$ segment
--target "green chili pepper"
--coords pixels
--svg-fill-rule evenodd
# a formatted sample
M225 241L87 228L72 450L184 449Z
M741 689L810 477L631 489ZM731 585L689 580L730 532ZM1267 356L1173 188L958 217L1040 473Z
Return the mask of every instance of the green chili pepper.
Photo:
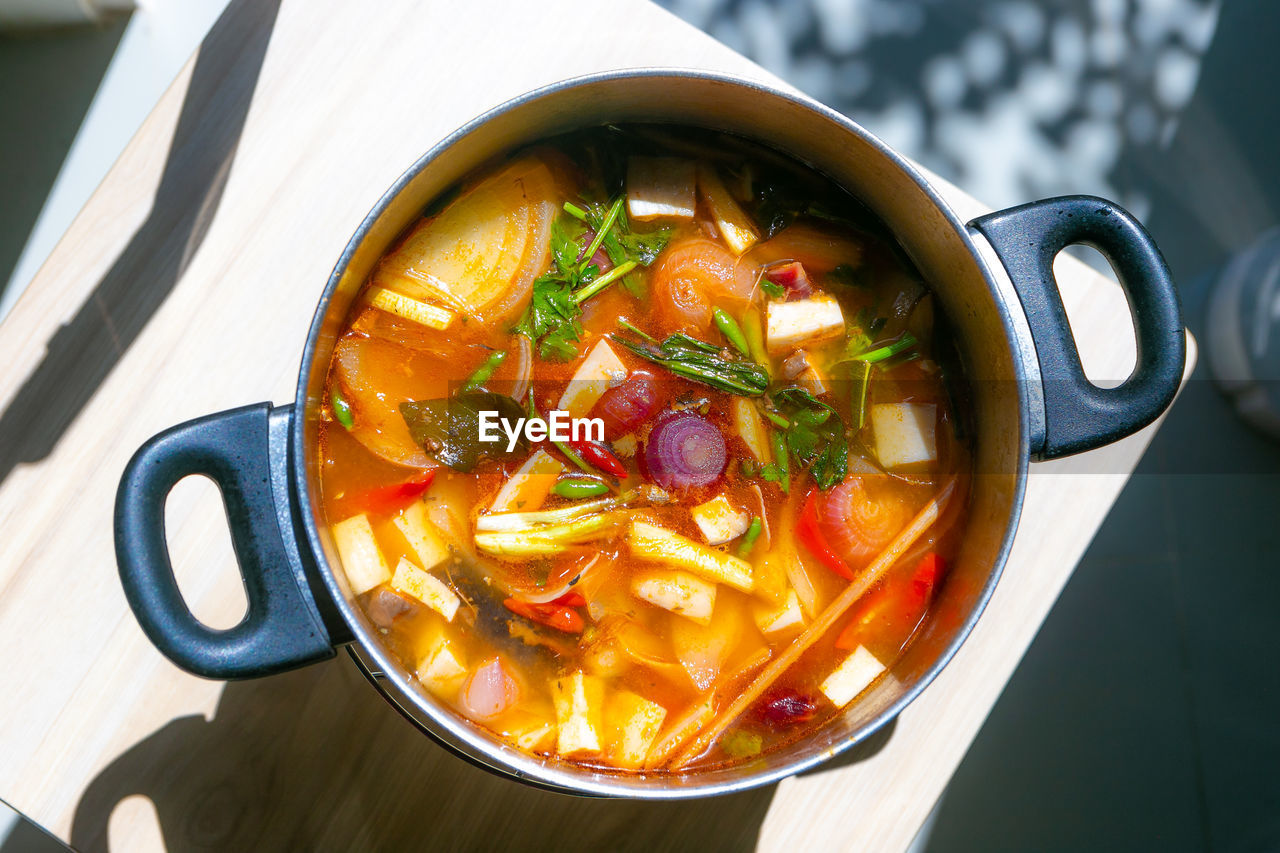
M333 413L336 419L342 426L348 430L353 429L354 419L353 411L350 405L341 394L339 390L335 388L331 395L331 405Z
M752 520L737 550L737 555L742 558L748 557L753 548L755 543L762 531L763 526L760 516L753 516Z
M479 389L489 380L506 357L506 351L500 350L492 352L487 359L481 364L460 389L458 393L465 393Z
M770 372L770 362L765 345L763 328L759 312L753 309L749 309L744 317L745 335L752 359Z
M713 320L716 326L730 343L736 349L743 355L749 355L749 347L745 334L737 322L728 313L717 307L713 312Z
M864 426L866 416L868 392L873 368L870 362L855 360L850 365L853 386L851 396L851 428L855 433Z
M609 490L607 485L598 481L590 480L579 480L568 479L558 481L552 488L553 494L570 499L574 499L594 497L607 493Z

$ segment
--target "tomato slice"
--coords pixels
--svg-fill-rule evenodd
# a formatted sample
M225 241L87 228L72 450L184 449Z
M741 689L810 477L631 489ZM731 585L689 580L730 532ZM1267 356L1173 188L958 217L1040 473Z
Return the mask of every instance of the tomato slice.
M419 476L404 482L374 488L365 493L356 503L372 514L389 514L403 508L426 491L434 480L435 468Z
M508 598L503 601L505 607L512 612L538 623L566 633L581 633L585 627L585 623L581 615L571 607L552 602L543 604L537 604L526 602L513 598ZM576 595L581 599L581 594L569 593L564 597Z
M816 505L817 490L808 494L797 524L797 535L803 545L822 563L838 575L850 580L854 579L854 573L851 567L832 549L818 524Z
M924 617L945 568L945 562L938 554L931 552L923 557L908 576L898 578L892 583L888 583L864 599L856 613L837 638L835 647L849 651L862 644L869 631L876 625L889 626L884 629L891 633L896 628L904 643Z

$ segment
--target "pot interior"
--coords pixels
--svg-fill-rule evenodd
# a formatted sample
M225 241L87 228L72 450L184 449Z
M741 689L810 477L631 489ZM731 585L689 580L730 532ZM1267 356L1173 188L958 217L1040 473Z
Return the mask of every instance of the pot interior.
M476 120L438 145L396 183L357 232L335 270L313 324L300 379L294 450L302 461L298 483L303 512L325 583L362 648L361 655L386 676L381 683L439 740L477 762L534 783L577 793L668 798L726 792L778 779L818 763L871 733L915 696L957 649L992 592L1016 525L1027 461L1026 417L1018 377L1024 375L1012 345L1007 311L961 224L906 163L849 121L814 103L740 81L689 72L623 72L566 83L529 95ZM811 165L851 192L886 223L931 287L951 325L969 387L974 458L966 538L925 627L877 687L815 735L746 765L681 775L631 776L599 772L523 754L458 716L415 686L410 673L383 647L347 587L345 577L328 569L337 560L319 505L317 419L331 352L352 299L387 246L431 201L464 176L504 152L553 134L611 122L661 122L725 131L764 143Z

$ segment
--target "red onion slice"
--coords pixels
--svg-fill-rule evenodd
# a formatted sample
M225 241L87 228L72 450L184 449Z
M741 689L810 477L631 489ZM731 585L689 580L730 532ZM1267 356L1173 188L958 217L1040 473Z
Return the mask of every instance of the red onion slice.
M644 452L645 465L651 479L665 488L684 488L709 485L717 480L723 472L727 461L727 447L721 431L707 420L692 412L685 411L674 414L658 422L651 431Z

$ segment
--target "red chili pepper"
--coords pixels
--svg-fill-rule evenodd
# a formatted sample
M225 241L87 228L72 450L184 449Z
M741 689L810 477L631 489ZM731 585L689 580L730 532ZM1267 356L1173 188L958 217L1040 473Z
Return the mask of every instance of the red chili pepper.
M541 604L528 603L514 598L506 598L504 604L511 612L565 633L581 633L585 627L585 623L581 615L571 607L560 605L553 602Z
M819 526L817 517L816 502L817 490L808 495L797 524L797 534L800 540L813 555L825 566L846 579L853 580L854 573L850 566L839 556L834 551L828 543Z
M570 591L555 599L552 603L563 606L572 607L579 607L586 606L587 602L585 597L582 593L575 591Z
M604 472L619 478L625 478L628 474L626 467L606 446L601 443L587 440L570 441L570 446L590 465Z
M435 475L435 468L418 477L404 482L373 488L359 498L357 503L373 514L388 514L405 506L424 492L431 484Z
M910 631L924 616L945 567L943 559L937 553L929 552L919 561L906 582L900 582L895 586L885 586L870 595L838 637L835 644L838 649L851 650L860 645L863 634L868 625L884 618L900 618Z

